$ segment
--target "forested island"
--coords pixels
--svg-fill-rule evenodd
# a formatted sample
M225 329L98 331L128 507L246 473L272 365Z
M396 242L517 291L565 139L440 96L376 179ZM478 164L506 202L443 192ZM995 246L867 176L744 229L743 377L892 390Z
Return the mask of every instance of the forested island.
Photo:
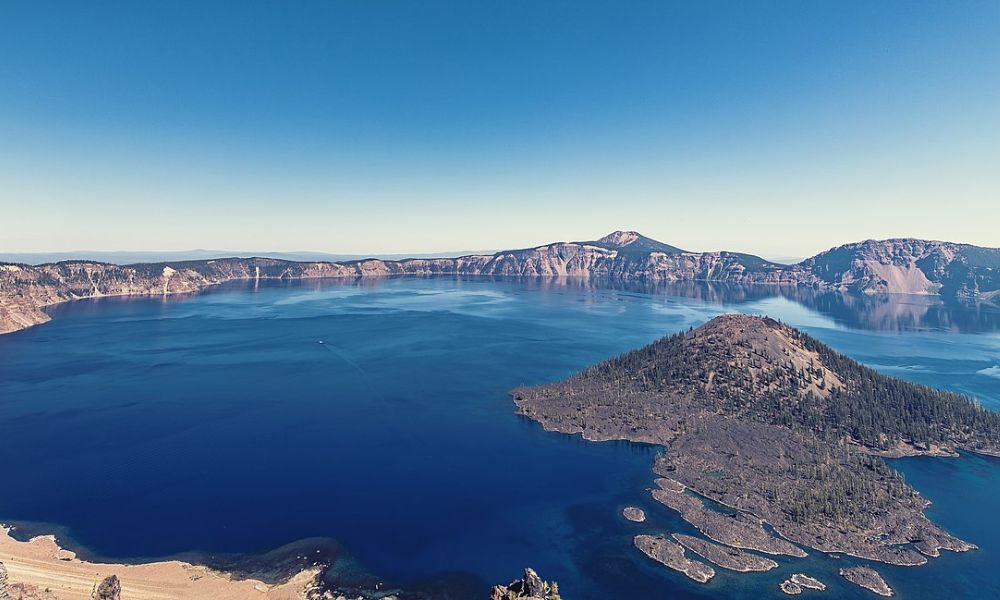
M625 440L662 445L667 449L656 457L654 498L673 509L718 545L776 555L805 556L799 546L897 565L920 565L943 550L966 551L976 547L955 537L927 519L923 512L928 502L882 459L914 455L953 456L961 450L1000 456L1000 417L967 397L905 382L877 373L799 331L770 318L725 314L699 327L600 363L562 382L513 391L519 412L539 422L548 430L581 435L590 441Z

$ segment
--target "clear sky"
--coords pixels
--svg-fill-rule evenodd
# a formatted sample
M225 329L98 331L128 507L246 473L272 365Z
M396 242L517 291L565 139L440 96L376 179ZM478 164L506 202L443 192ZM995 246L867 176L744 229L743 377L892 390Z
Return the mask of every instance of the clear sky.
M734 249L774 256L802 256L858 238L913 236L1000 246L1000 1L628 1L546 0L99 1L6 0L0 4L0 247L3 251L237 249L389 253L520 247L552 241L596 238L614 229L631 229L690 250Z

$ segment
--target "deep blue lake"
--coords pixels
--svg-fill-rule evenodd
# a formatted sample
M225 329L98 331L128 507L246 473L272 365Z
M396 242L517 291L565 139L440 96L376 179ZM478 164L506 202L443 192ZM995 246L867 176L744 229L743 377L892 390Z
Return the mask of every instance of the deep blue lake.
M479 599L490 584L509 581L529 565L559 584L566 600L650 597L783 597L776 585L794 571L814 574L832 586L825 597L872 597L840 581L835 571L850 560L811 556L758 576L723 572L703 587L650 562L630 546L635 533L688 530L669 510L654 503L648 493L655 449L626 443L597 444L545 431L516 414L507 391L519 385L554 381L602 359L732 311L774 315L884 373L974 396L989 408L1000 410L1000 312L995 308L950 305L930 298L861 298L762 288L691 285L629 288L554 281L512 281L403 278L365 281L318 281L226 286L185 298L81 301L53 308L53 322L0 338L0 521L30 524L38 531L58 531L65 542L98 558L167 557L181 552L257 553L308 537L337 539L365 569L397 583L425 582L448 574L471 583ZM982 550L960 555L948 554L920 568L877 567L902 598L1000 597L1000 460L968 457L893 462L933 504L928 515ZM619 517L624 504L640 505L650 513L650 522L638 526Z

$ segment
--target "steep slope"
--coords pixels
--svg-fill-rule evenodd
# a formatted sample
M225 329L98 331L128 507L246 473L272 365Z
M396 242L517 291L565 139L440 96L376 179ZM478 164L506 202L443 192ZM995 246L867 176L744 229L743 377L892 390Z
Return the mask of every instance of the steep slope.
M869 240L837 247L804 261L797 266L814 274L831 287L867 293L943 294L968 297L995 293L1000 287L1000 249L979 247L945 242L910 239L892 239L883 241Z
M947 534L922 516L926 502L877 456L953 454L957 448L1000 455L1000 415L985 410L970 399L882 376L794 329L768 318L727 314L689 332L675 335L597 365L561 383L515 390L514 395L519 412L542 423L549 430L581 434L589 440L623 439L665 445L669 450L657 459L655 472L704 497L767 521L786 538L825 551L839 551L896 564L920 564L940 549L964 550L971 547ZM726 533L735 522L721 521L702 505L676 495L668 485L656 496L719 542L748 538L751 533Z

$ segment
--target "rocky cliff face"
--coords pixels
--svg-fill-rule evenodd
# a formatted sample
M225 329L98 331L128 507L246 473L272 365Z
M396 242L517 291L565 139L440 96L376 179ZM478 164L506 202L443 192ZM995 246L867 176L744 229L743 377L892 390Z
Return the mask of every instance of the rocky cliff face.
M832 249L796 265L780 265L752 255L730 252L690 253L629 231L619 231L592 242L561 242L533 248L453 258L412 259L395 261L373 259L347 262L301 262L264 258L240 258L127 265L82 261L70 261L34 266L0 263L0 333L10 332L49 320L42 307L79 298L124 295L155 295L197 292L209 286L234 280L371 277L400 275L549 276L661 282L706 281L747 284L775 284L867 293L947 294L952 296L989 298L1000 294L1000 250L957 244L911 240L868 241Z
M490 600L560 600L560 597L557 584L543 581L533 569L526 568L522 578L514 581L507 585L497 585L492 589Z

